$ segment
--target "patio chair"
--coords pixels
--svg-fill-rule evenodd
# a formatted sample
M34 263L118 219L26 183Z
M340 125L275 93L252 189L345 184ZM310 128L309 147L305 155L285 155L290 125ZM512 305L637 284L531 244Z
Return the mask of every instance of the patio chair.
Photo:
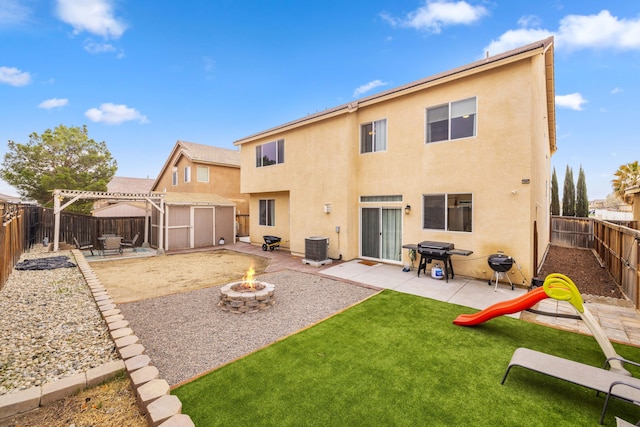
M91 253L92 257L94 255L93 250L93 246L94 245L89 242L87 242L79 243L76 237L74 236L73 235L73 240L76 248L80 250L84 250L89 249Z
M103 246L102 249L102 255L106 255L109 253L117 253L122 254L122 250L121 245L122 238L115 236L109 236L111 237L106 237L101 241Z
M606 397L599 422L603 423L610 399L615 398L640 406L640 380L619 371L605 369L614 360L637 366L640 364L619 357L611 357L606 360L605 367L601 368L566 359L526 348L521 347L515 350L501 382L503 385L512 367L516 366L592 389L599 393L605 393Z
M120 245L122 249L127 248L131 248L135 253L136 251L135 244L140 235L140 233L136 233L133 238L134 239L123 239Z

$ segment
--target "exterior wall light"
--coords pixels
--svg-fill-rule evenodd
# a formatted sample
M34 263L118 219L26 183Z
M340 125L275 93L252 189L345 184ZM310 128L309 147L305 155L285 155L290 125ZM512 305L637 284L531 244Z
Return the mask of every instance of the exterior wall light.
M408 203L405 208L405 214L409 214L411 211L411 207Z

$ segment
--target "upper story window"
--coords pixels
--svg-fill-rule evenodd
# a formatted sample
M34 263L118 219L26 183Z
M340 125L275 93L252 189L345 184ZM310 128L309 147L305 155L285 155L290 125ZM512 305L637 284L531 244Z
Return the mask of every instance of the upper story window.
M266 143L256 146L256 167L262 167L271 165L284 163L284 138L279 140Z
M209 168L205 166L197 166L197 182L209 182Z
M464 100L453 102L435 107L428 108L426 113L427 129L426 143L448 140L451 140L476 136L476 122L477 98L473 97Z
M184 168L184 181L185 183L189 183L191 180L191 168L188 166Z
M435 194L423 195L423 228L439 230L468 232L472 232L472 217L473 211L472 194L467 193L461 194Z
M179 168L175 167L172 170L172 184L173 186L177 186L178 184L178 169Z
M361 145L361 153L367 153L381 151L385 151L387 148L387 119L383 119L367 123L361 125L360 133Z

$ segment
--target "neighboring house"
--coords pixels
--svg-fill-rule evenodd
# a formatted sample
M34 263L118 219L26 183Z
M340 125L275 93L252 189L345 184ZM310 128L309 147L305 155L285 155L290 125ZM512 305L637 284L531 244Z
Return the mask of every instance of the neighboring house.
M0 202L19 203L21 202L21 198L17 196L5 195L7 194L0 193Z
M264 234L278 236L294 255L304 255L307 238L312 236L329 237L328 257L348 260L360 258L403 265L410 263L408 251L401 246L429 240L455 243L455 248L473 250L471 257L453 256L455 274L488 279L494 273L488 266L487 257L500 250L516 259L522 273L513 268L512 280L529 284L549 242L550 157L556 150L553 37L526 46L284 124L236 141L235 145L241 147L241 192L250 194L250 241L261 245Z
M633 201L632 205L633 215L633 220L638 222L637 223L640 227L640 186L635 186L631 187L626 190L625 194L631 196Z
M166 210L164 222L166 227L164 239L164 248L168 250L205 247L219 245L222 237L225 243L233 243L239 231L235 218L240 214L249 214L249 196L240 193L240 155L239 151L182 141L177 141L166 162L152 186L152 191L166 192L165 204ZM152 222L154 227L158 225L159 218L153 218Z
M104 199L94 202L94 208L92 211L92 216L105 217L133 217L149 215L150 211L149 207L143 202L123 202L112 199ZM107 193L149 193L155 180L142 178L120 177L114 176L107 185Z
M161 171L152 186L152 191L165 192L194 193L214 194L229 200L235 203L237 213L248 213L249 196L240 193L240 151L232 150L211 146L182 141L178 140Z

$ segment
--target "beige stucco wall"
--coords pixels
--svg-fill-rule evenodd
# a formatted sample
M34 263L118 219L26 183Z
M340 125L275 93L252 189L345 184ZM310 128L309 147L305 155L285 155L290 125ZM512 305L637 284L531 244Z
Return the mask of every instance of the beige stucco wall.
M175 192L198 193L216 194L236 203L236 207L237 213L249 213L249 194L240 194L240 169L237 167L194 163L185 156L179 156L179 160L172 159L170 163L177 167L178 177L178 185L172 186L172 167L167 167L157 181L154 191L162 191ZM207 167L209 170L209 182L197 182L197 166ZM191 180L187 183L184 182L184 167L191 167Z
M425 90L360 107L357 111L340 115L242 144L241 151L242 165L241 192L251 194L251 241L261 243L264 233L286 236L293 254L304 254L304 237L325 236L330 238L329 257L351 259L359 257L360 196L381 195L402 195L403 202L376 204L403 208L407 203L412 206L411 214L402 214L403 244L429 240L453 242L455 247L475 251L470 257L453 256L453 263L457 274L488 279L493 272L487 266L487 256L500 250L514 257L522 269L522 276L515 268L511 278L517 283L533 277L533 221L537 221L539 259L548 242L548 191L550 155L546 117L546 99L543 56L539 55L467 77L433 85ZM425 108L477 96L477 137L425 144ZM473 233L422 230L422 195L439 193L473 193ZM388 125L388 147L384 152L360 154L359 124L385 118ZM255 168L255 146L280 138L285 138L285 163L261 168ZM276 227L258 227L257 200L277 192L276 208L289 211L287 215L276 214ZM331 214L324 213L324 206L331 203ZM403 262L408 262L407 251L403 251Z

